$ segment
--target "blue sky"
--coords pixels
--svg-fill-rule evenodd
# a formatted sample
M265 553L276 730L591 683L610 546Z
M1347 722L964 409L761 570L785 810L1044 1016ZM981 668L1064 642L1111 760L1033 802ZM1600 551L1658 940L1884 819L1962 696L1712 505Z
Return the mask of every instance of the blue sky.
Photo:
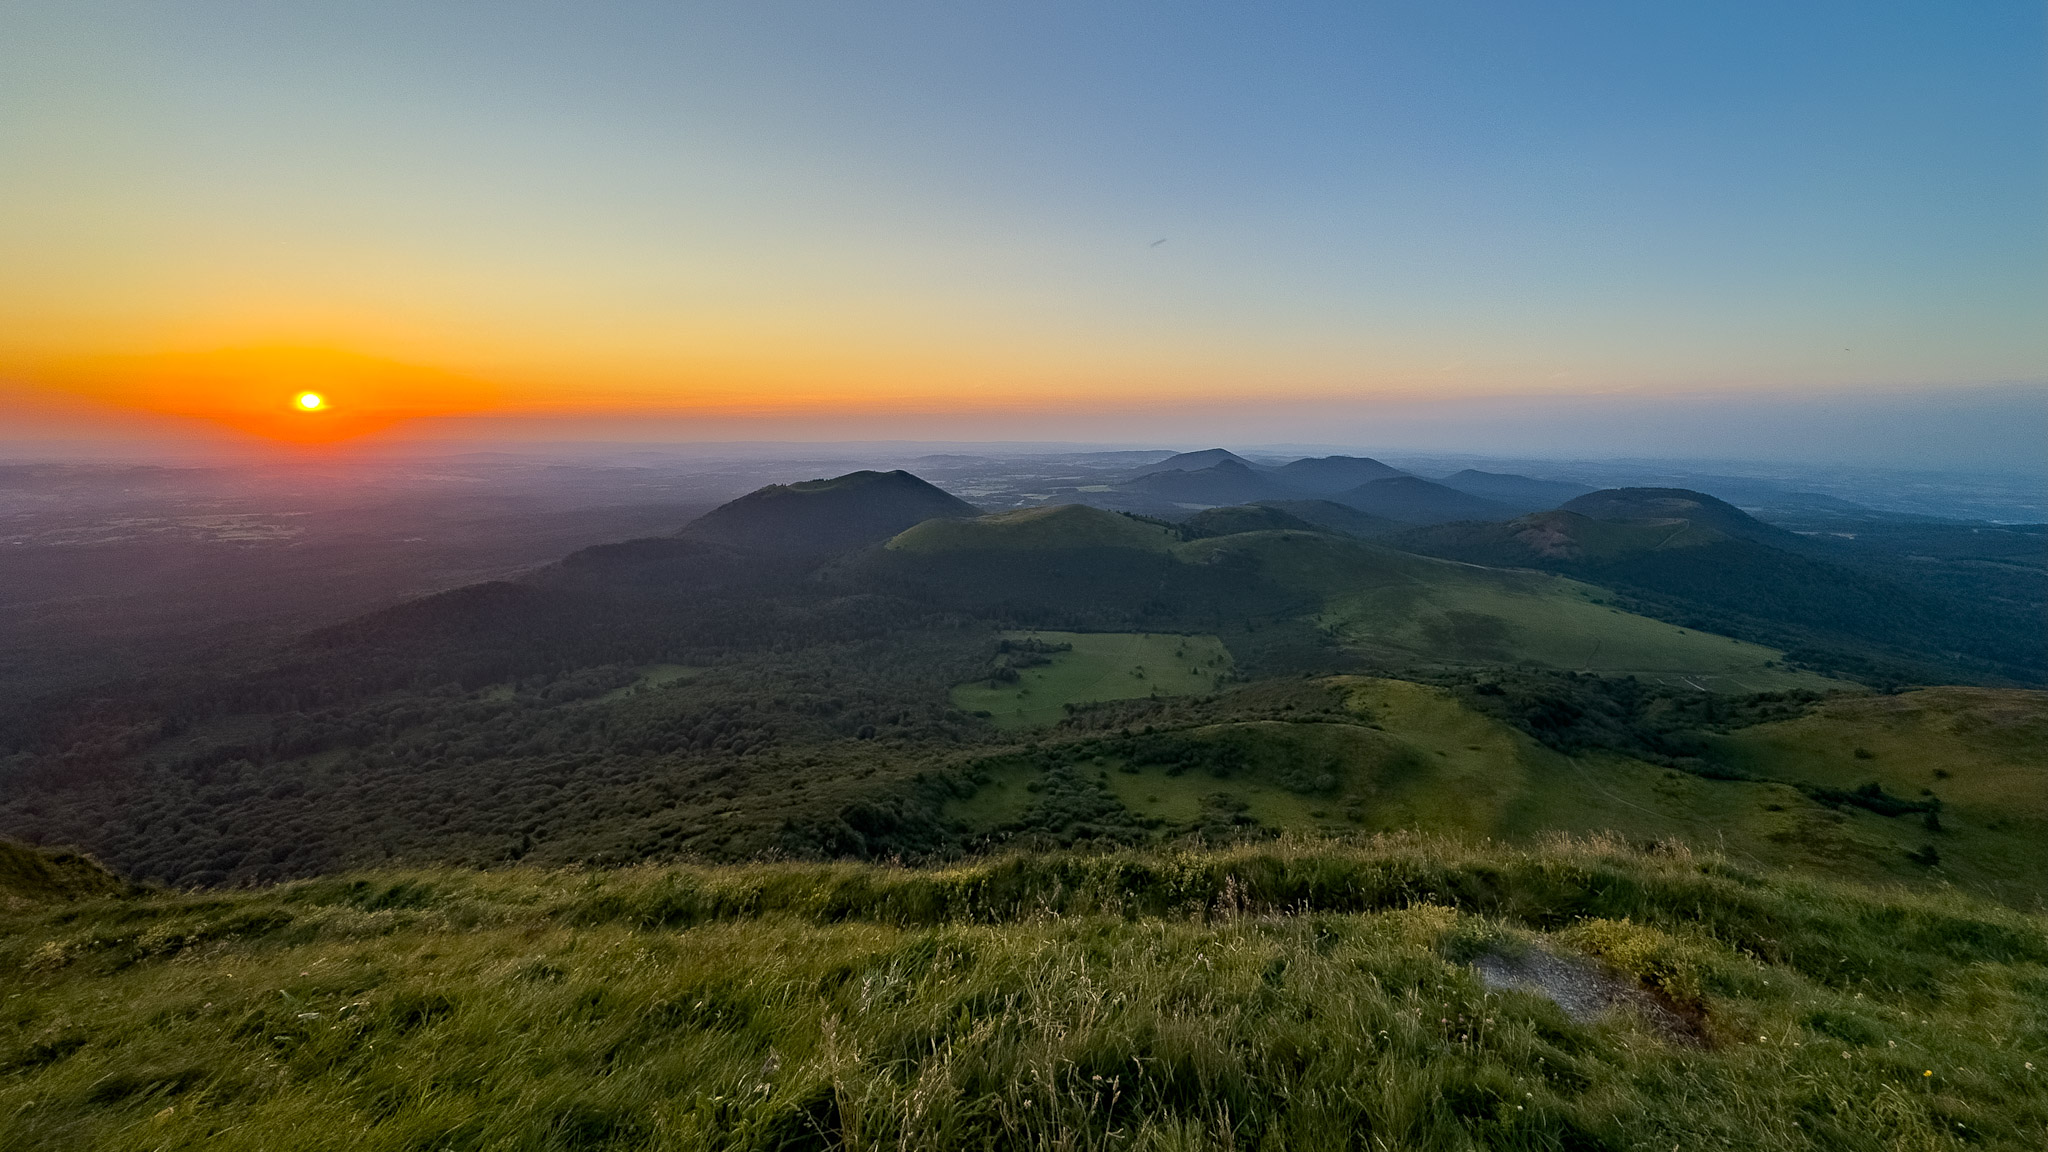
M1535 395L1842 396L2038 381L2048 372L2042 6L1992 3L1476 4L104 4L0 5L0 246L0 368L28 389L204 417L210 410L133 365L273 345L334 350L481 380L440 411L640 411L789 422L868 418L917 434L919 415L957 406L945 433L1059 428L1046 414L1109 405L1347 404Z

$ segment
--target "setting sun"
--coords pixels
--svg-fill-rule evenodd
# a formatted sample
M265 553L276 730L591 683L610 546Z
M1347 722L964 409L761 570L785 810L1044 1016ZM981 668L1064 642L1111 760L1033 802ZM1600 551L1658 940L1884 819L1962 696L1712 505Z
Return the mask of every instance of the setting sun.
M298 394L295 398L295 402L300 409L307 411L316 411L326 407L326 402L323 396L317 392L307 391Z

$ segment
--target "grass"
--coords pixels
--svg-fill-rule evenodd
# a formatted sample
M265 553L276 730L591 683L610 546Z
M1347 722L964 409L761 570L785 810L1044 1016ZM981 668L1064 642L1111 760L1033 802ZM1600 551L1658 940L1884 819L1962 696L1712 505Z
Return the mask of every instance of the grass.
M1524 851L1406 838L1345 849L1284 844L1223 852L1009 858L938 871L838 865L360 874L248 892L50 900L0 920L0 1145L10 1149L1403 1148L2034 1149L2048 1117L2048 921L1953 894L1914 895L1739 868L1722 859L1587 840ZM1488 991L1467 961L1537 947L1597 958L1689 1019L1696 1043L1618 1013L1580 1024L1538 995Z
M1178 536L1169 528L1083 505L1065 504L990 514L972 519L928 520L901 533L885 545L891 550L912 553L931 553L967 550L1032 551L1083 548L1121 548L1155 552L1168 552Z
M1858 820L1856 824L1890 824L1907 847L1933 846L1942 861L1935 870L1949 880L1996 892L2020 903L2041 902L2048 888L2048 758L2048 694L2029 691L1945 687L1889 695L1834 698L1800 719L1740 730L1716 740L1715 755L1742 770L1761 777L1851 790L1875 782L1891 794L1911 799L1938 798L1942 803L1937 829L1929 830L1915 821Z
M1752 692L1805 688L1826 691L1850 686L1843 682L1783 666L1783 652L1629 613L1607 604L1612 594L1594 586L1542 572L1482 568L1310 533L1272 531L1194 541L1176 550L1191 563L1213 563L1224 557L1250 556L1269 580L1322 597L1324 606L1316 621L1339 642L1387 667L1527 666L1613 675L1635 675L1701 690Z
M1720 692L1759 692L1804 688L1825 691L1849 686L1843 682L1782 666L1783 653L1773 649L1624 612L1606 605L1607 592L1566 578L1534 573L1474 572L1444 576L1425 582L1384 587L1331 600L1325 620L1347 643L1384 656L1477 666L1522 664L1607 675L1636 675L1655 681Z
M982 681L953 688L952 703L966 712L986 712L997 727L1012 729L1049 726L1064 718L1069 704L1152 696L1187 695L1213 691L1231 669L1230 655L1216 637L1163 634L1044 632L1005 632L1005 637L1072 645L1072 650L1050 654L1050 664L1022 669L1017 683L993 687Z
M1213 832L1219 821L1256 820L1252 833L1339 837L1410 831L1531 844L1550 836L1616 833L1637 842L1678 840L1715 849L1750 865L1925 887L1957 886L2018 907L2041 910L2048 890L2048 744L2048 694L1944 687L1890 696L1837 696L1799 720L1744 729L1713 739L1715 760L1756 779L1713 779L1603 751L1567 757L1468 707L1443 688L1380 677L1339 677L1321 681L1343 691L1342 713L1195 724L1174 730L1176 738L1235 750L1218 768L1129 762L1110 747L1079 765L1118 805L1150 824L1155 843ZM1000 760L974 794L947 804L946 815L979 833L1011 827L1033 807L1050 770L1042 761ZM1886 816L1852 805L1831 804L1801 786L1852 790L1874 780L1896 797L1920 799L1923 786L1944 798L1937 831L1919 813Z

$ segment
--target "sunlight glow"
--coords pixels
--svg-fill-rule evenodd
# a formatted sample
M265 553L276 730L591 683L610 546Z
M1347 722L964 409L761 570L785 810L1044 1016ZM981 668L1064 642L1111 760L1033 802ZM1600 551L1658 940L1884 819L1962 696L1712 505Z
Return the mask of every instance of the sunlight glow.
M317 392L307 391L298 394L295 398L295 402L300 409L307 411L316 411L325 407L325 398Z

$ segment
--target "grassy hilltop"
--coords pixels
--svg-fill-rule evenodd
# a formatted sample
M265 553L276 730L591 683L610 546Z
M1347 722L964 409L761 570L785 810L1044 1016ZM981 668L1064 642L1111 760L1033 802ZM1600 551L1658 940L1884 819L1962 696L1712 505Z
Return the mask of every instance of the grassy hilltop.
M2048 1125L2048 920L1951 894L1911 895L1748 868L1667 845L1639 851L1615 841L1558 842L1530 852L1397 837L1351 848L1294 844L1173 854L1009 857L937 871L846 865L360 873L254 891L130 896L41 892L0 921L0 1145L12 1149L902 1149L973 1147L1124 1148L2035 1149Z

